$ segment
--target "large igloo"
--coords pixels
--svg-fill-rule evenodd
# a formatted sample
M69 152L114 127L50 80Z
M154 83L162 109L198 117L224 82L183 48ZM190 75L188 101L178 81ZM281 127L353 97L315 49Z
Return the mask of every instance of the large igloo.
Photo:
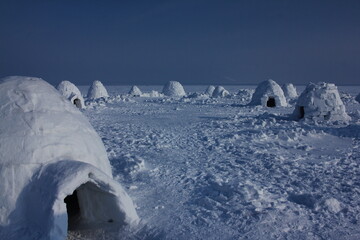
M180 82L174 81L169 81L168 83L164 85L162 92L164 95L174 97L179 97L184 96L186 95L185 91L183 87Z
M84 115L67 100L60 95L58 91L49 84L41 79L28 77L7 77L0 81L0 223L0 239L53 239L58 240L66 238L68 229L72 230L129 225L135 224L139 220L132 201L119 183L113 179L111 168L103 143Z
M137 96L138 97L142 95L142 93L140 89L136 86L134 86L136 85L132 86L129 92L129 95L133 96Z
M73 103L76 107L80 108L80 109L84 107L84 100L79 89L72 83L70 81L64 80L56 87L59 92L65 97Z
M93 100L101 98L108 98L109 96L107 91L103 84L98 80L95 80L92 84L88 91L87 98L91 100Z
M286 83L288 84L283 84L282 87L285 97L290 100L290 99L294 99L298 97L297 91L295 87L292 83Z
M303 118L324 121L349 121L350 117L347 115L345 107L341 99L337 88L334 84L321 82L317 84L309 83L306 88L301 94L298 99L293 114L294 118L298 120Z
M287 106L287 102L283 91L279 85L274 81L274 80L270 79L260 83L255 90L254 94L252 95L252 99L249 105L259 105L267 107Z

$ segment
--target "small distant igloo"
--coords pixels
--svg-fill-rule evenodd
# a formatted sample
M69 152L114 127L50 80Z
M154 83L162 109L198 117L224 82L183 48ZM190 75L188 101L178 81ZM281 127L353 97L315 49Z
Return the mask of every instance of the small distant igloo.
M324 121L349 121L350 119L347 113L344 105L341 99L337 88L334 84L321 82L317 84L309 83L306 88L301 94L298 99L293 114L294 118L298 120L303 119L310 119Z
M167 96L176 97L181 97L186 95L185 91L183 87L179 82L175 81L169 81L163 88L162 93Z
M224 97L228 95L229 95L229 93L225 88L221 86L217 86L217 88L216 86L212 94L212 97Z
M208 86L204 93L210 96L212 96L213 92L214 92L215 88L213 85L209 85L211 86Z
M69 81L65 80L61 82L60 82L58 86L56 87L59 92L66 98L70 100L77 108L82 109L84 106L84 100L80 91L74 84Z
M255 90L254 94L252 95L252 99L249 105L259 105L267 107L272 107L287 106L287 102L283 91L279 85L278 85L274 80L270 79L260 83Z
M89 89L87 96L88 99L93 100L101 98L108 98L109 96L107 91L103 84L98 80L95 80L92 84L90 88Z
M286 83L288 84L283 84L282 87L284 94L287 99L294 99L298 97L298 95L297 91L295 87L292 83Z
M0 80L0 188L0 239L53 239L60 240L65 239L69 230L117 227L135 224L139 220L132 201L120 184L113 179L112 172L105 148L100 138L84 115L79 111L52 86L41 79L29 77L8 77Z
M138 97L142 95L142 93L140 89L136 86L132 86L132 87L129 92L129 95Z

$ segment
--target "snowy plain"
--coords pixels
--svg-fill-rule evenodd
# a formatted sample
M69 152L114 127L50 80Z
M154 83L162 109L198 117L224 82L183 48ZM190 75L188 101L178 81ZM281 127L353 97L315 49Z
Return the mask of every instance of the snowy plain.
M135 229L122 229L118 232L104 231L70 234L69 239L360 239L360 104L353 99L360 91L360 86L338 87L343 101L352 120L348 124L334 123L313 123L291 120L290 116L295 106L271 108L256 106L246 106L255 86L224 86L231 94L224 98L209 98L199 94L192 97L133 97L126 95L132 86L113 86L107 88L110 98L107 102L99 101L91 103L83 112L103 140L116 180L120 182L134 202L141 222ZM184 86L186 93L203 93L208 86ZM161 92L162 86L138 86L144 94L153 90ZM78 87L84 94L89 87ZM297 86L299 94L305 86ZM240 89L245 89L241 95L237 94Z

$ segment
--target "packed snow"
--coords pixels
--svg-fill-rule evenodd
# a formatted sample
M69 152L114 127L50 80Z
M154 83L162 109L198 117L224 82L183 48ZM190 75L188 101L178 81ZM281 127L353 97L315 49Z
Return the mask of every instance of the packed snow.
M290 100L293 99L297 98L298 96L297 90L296 89L292 83L282 84L282 89L286 98Z
M109 97L108 93L106 89L100 80L95 80L92 84L88 91L87 98L90 100L94 100L102 98L106 98L105 99Z
M105 146L115 181L125 187L126 191L133 201L140 220L140 224L130 227L121 227L117 230L104 228L70 232L69 239L263 239L360 239L360 104L354 100L360 87L339 87L339 95L349 118L345 121L320 121L310 118L305 121L296 121L293 117L295 103L284 104L278 95L281 89L273 86L268 90L261 91L264 95L257 94L254 86L225 86L229 94L224 98L215 98L203 92L207 86L186 86L188 93L176 98L165 97L160 93L163 86L140 86L143 94L139 97L132 97L128 93L130 86L108 86L110 98L106 101L94 102L82 111L100 136ZM271 97L277 98L276 108L268 108L266 102ZM249 104L255 96L261 99L259 104ZM84 94L89 87L79 87ZM299 91L304 90L305 86L296 86ZM49 176L52 171L46 171Z
M255 90L254 94L252 95L252 99L249 105L257 105L270 107L287 106L287 102L284 93L282 89L274 80L270 79L260 83Z

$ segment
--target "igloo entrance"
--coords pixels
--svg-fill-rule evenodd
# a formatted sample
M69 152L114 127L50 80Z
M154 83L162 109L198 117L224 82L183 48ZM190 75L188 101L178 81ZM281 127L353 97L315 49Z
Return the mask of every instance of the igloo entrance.
M81 109L82 107L80 99L76 98L73 102L73 103L77 108Z
M268 106L266 107L276 107L276 105L275 98L273 97L269 97L266 105Z
M305 114L305 110L304 106L300 106L299 109L299 114L300 112L299 119L300 119L304 118Z
M76 189L72 194L65 197L64 201L66 205L68 220L68 230L72 230L91 229L121 224L124 222L124 214L119 210L116 196L109 192L103 190L98 186L91 182L87 182Z

